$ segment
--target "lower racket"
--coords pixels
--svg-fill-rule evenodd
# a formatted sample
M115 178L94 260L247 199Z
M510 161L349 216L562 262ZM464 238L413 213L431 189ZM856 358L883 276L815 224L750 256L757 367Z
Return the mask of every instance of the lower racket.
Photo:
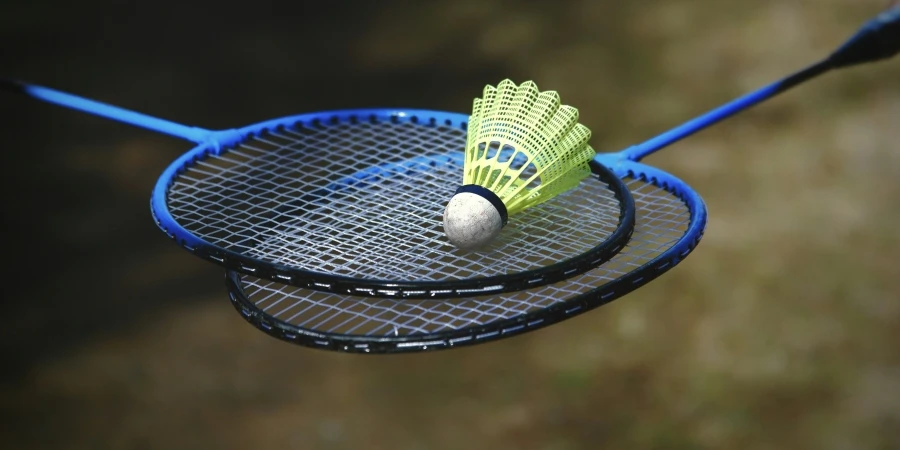
M317 348L347 352L376 353L411 352L451 348L487 342L528 332L569 318L610 302L650 282L683 261L700 241L706 225L707 213L703 200L693 189L671 174L638 162L642 158L703 128L832 69L889 58L900 50L900 7L894 7L868 23L853 37L826 59L779 81L724 105L644 143L617 153L597 155L595 171L604 165L625 181L634 199L636 215L634 233L625 247L607 263L585 273L551 285L510 293L441 301L373 299L311 291L231 271L226 273L226 283L232 303L247 321L272 336L293 343ZM595 197L582 196L572 201L591 205ZM462 158L462 154L447 154L449 160ZM432 170L439 174L443 168L436 165ZM436 200L434 207L439 209L441 200Z

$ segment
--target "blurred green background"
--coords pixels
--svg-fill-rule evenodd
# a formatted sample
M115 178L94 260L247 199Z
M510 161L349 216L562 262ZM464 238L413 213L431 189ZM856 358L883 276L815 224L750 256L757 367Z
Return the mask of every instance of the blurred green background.
M267 337L244 322L226 299L222 271L183 252L156 230L148 210L149 191L160 171L189 146L171 138L10 95L2 94L6 292L0 326L3 367L0 383L0 446L12 449L622 449L900 449L900 59L827 75L690 138L647 160L683 178L705 197L711 214L706 238L684 263L636 293L560 325L488 345L428 354L380 357L333 354L296 347ZM112 1L18 1L0 5L2 73L173 120L209 128L228 127L306 111L347 107L406 106L466 112L485 84L532 79L580 109L598 150L619 150L821 58L887 5L885 0L494 1L277 3L156 1L128 7Z

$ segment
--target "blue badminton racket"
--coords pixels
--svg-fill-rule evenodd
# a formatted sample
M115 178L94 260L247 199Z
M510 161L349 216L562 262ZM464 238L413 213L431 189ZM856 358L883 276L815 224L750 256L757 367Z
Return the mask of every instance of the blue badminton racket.
M312 290L362 296L436 299L500 293L547 285L590 270L609 260L628 242L634 228L634 203L624 183L603 165L594 164L594 178L583 184L594 200L588 204L579 200L579 188L559 197L555 201L524 213L487 250L464 253L445 240L441 220L442 208L432 208L434 198L448 198L455 192L432 168L457 164L445 151L465 148L467 115L408 109L376 109L318 112L276 119L231 130L214 131L178 124L37 85L5 80L1 86L37 99L185 139L198 144L167 167L152 190L150 208L159 228L191 253L235 271Z
M363 299L353 296L313 291L231 271L225 275L232 304L247 321L271 336L296 344L335 351L370 353L412 352L451 348L483 343L528 332L575 316L610 302L644 285L679 264L699 243L706 224L707 212L702 199L693 189L671 174L639 162L644 157L717 122L830 70L889 58L900 50L900 6L895 6L867 23L842 46L825 59L781 80L730 102L643 143L616 153L598 154L595 162L612 170L625 182L634 199L636 220L634 231L627 245L608 262L585 273L551 285L502 294L441 301L403 300L389 298ZM433 136L447 154L429 169L440 185L430 188L436 193L455 189L463 158L460 150L465 137L448 132L434 132ZM578 198L567 199L563 207L575 211L591 204L604 193L598 182L578 189ZM436 196L428 208L439 211L446 197ZM448 115L454 123L465 121L466 115Z

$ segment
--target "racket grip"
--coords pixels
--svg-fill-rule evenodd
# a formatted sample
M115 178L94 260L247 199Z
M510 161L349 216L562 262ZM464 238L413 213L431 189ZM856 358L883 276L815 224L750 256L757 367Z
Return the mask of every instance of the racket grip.
M895 2L892 6L866 23L840 47L830 56L829 61L832 67L838 68L887 59L892 57L900 51L900 3Z

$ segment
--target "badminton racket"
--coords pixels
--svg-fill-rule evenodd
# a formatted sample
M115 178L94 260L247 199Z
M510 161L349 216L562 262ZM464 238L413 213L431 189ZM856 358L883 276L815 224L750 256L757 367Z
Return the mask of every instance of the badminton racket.
M491 246L476 252L461 252L445 239L441 218L442 208L433 208L433 198L449 198L456 189L437 177L432 167L452 167L461 173L463 163L443 153L464 148L468 116L416 109L365 109L308 113L222 131L212 131L167 121L41 86L10 80L0 80L1 87L48 102L181 138L198 144L166 167L152 190L150 205L152 216L161 230L189 252L234 271L309 289L362 296L413 298L446 298L503 293L550 284L598 267L620 251L634 231L634 201L621 180L605 167L595 163L592 177L576 188L520 215ZM593 202L585 203L579 198L589 191Z

